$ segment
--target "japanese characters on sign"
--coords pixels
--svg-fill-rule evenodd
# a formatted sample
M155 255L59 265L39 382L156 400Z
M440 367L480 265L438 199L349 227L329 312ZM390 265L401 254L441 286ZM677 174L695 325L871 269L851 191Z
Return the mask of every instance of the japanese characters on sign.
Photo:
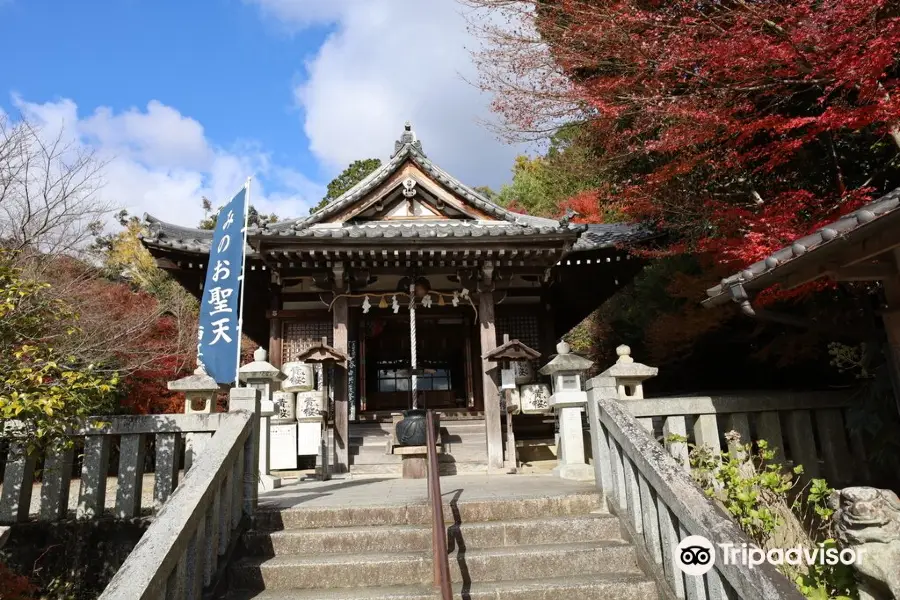
M216 382L225 384L234 382L239 359L238 348L240 341L240 287L242 283L243 255L245 244L245 216L247 208L247 190L246 185L231 201L220 210L213 237L200 307L197 356L198 363Z

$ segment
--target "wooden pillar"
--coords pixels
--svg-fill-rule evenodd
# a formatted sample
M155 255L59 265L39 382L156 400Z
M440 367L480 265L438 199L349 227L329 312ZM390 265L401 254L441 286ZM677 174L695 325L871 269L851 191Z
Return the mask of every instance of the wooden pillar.
M490 468L503 469L503 457L499 395L497 380L496 363L481 358L484 411L487 434L487 446L488 464ZM495 325L495 311L493 290L487 289L480 292L479 297L480 353L482 357L489 352L497 347L497 341Z
M280 287L273 287L271 291L270 308L273 314L269 321L269 346L268 355L270 364L280 369L283 364L283 356L282 321L280 317L276 316L281 309L281 291Z
M334 420L334 439L335 457L334 472L339 473L349 472L349 416L347 371L343 368L337 366L333 369L335 409ZM333 314L333 348L347 354L349 349L348 338L348 302L346 297L342 297L335 300L332 308Z

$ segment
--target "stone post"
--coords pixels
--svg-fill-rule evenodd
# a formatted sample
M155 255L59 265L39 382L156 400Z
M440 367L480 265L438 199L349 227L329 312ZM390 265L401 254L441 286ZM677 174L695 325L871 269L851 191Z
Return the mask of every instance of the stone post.
M273 408L266 414L261 397L261 391L256 388L250 387L246 388L234 388L230 389L229 412L246 411L260 416L259 420L254 418L253 427L254 442L253 447L257 449L258 458L258 492L273 490L281 486L281 480L272 476L269 471L269 451L268 424L269 418L274 412Z
M255 415L260 413L261 407L260 391L255 388L231 388L229 398L229 412L245 411ZM257 482L256 493L269 489L273 489L274 485L270 483L269 488L265 485L263 472L261 471L250 473L244 473L245 480L251 481L255 479ZM251 419L252 427L251 431L253 452L263 456L259 453L260 443L260 419ZM258 464L262 461L244 461L249 465ZM241 482L234 482L233 485L241 485ZM232 510L240 510L237 506ZM255 497L252 504L256 505Z
M175 381L168 382L167 386L170 391L184 392L186 397L184 413L188 414L217 412L216 407L216 396L220 387L212 377L208 375L202 367L198 367L193 374Z
M285 376L280 370L266 361L266 351L259 347L254 353L254 361L239 368L239 379L249 387L244 389L255 389L260 393L259 408L253 412L259 414L259 432L258 436L259 464L259 481L260 491L276 489L281 486L281 479L272 476L270 466L271 462L270 451L271 418L275 413L275 407L271 396ZM230 406L229 410L237 410Z

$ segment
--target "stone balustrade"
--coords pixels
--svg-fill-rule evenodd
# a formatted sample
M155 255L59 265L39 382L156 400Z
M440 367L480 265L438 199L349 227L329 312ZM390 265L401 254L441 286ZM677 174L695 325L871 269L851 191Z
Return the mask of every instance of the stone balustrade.
M151 524L100 597L106 600L126 600L168 598L198 599L219 577L240 533L248 526L256 507L258 495L259 457L260 390L251 388L236 388L231 391L233 409L227 413L93 417L68 434L84 446L79 482L73 482L75 447L51 451L45 456L27 455L20 444L12 443L6 460L0 504L0 522L13 524L35 518L44 522L69 518L94 519L109 516L122 519L151 515ZM154 438L155 456L153 507L142 507L145 458L149 438ZM111 491L106 481L113 439L119 438L118 473ZM34 483L35 468L42 462L44 466L40 487ZM40 499L37 511L31 511L33 492L39 488ZM77 503L70 508L69 489L77 492ZM115 493L111 516L106 494ZM16 427L10 421L3 426ZM0 535L8 531L0 526Z
M596 482L607 498L610 510L619 515L635 544L640 548L657 580L668 592L664 597L719 600L801 600L803 596L791 582L770 565L764 564L752 569L735 563L726 564L719 544L750 544L749 540L735 522L703 493L680 462L676 461L629 410L628 402L620 399L615 387L600 377L589 382L587 409ZM675 553L680 540L692 535L702 536L712 543L716 553L715 566L704 575L687 575L680 570Z
M21 444L12 441L6 459L0 503L0 523L13 523L25 521L32 517L42 521L54 521L68 518L74 507L74 516L80 520L102 517L107 506L107 493L115 493L113 515L117 518L136 518L162 505L177 487L180 467L183 463L189 471L193 459L230 417L227 413L179 415L112 416L92 417L83 427L70 433L74 443L67 449L49 449L45 455L27 454ZM155 447L153 505L144 507L145 458L148 447ZM119 438L117 475L114 485L110 486L107 477L112 447L115 437ZM77 446L83 448L79 481L73 465ZM35 470L43 462L41 485L35 483ZM35 515L32 510L34 493L39 493L39 509ZM70 501L70 490L77 495L77 502L73 508ZM8 421L7 427L14 428L15 424Z
M832 487L839 488L852 483L858 484L868 480L868 468L862 441L857 433L851 432L847 426L847 412L853 401L846 392L831 391L827 392L782 392L768 393L752 392L712 396L651 398L623 401L622 406L649 432L662 441L673 456L682 466L688 467L688 445L672 439L676 437L687 439L689 443L707 446L719 453L725 444L725 432L734 431L740 433L742 444L765 439L776 454L776 461L788 465L803 465L804 473L799 477L804 483L813 478L824 477Z
M840 488L849 485L863 485L869 482L870 476L863 442L859 434L848 427L848 412L854 400L847 391L799 392L736 392L706 396L644 398L642 382L656 375L658 369L634 362L626 345L616 349L619 357L615 364L589 382L592 387L606 397L617 398L621 404L654 438L662 442L678 463L689 469L689 445L706 446L718 455L724 450L737 451L729 447L724 435L732 430L738 433L742 444L764 440L775 453L775 461L790 466L803 465L800 482L806 485L811 479L824 477L832 488Z
M100 596L101 600L156 600L161 598L198 599L220 576L233 542L252 517L257 501L257 481L258 457L256 447L258 431L255 424L259 419L248 410L218 415L221 419L218 428L173 494L157 513L152 523Z

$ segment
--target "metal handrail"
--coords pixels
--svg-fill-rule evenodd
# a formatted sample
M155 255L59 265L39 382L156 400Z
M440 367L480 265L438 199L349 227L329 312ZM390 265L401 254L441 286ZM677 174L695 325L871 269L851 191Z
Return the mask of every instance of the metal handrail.
M444 521L439 469L434 426L434 410L427 410L426 415L427 474L428 490L432 516L432 539L434 582L435 588L440 588L442 600L452 600L452 590L449 572L447 535Z

